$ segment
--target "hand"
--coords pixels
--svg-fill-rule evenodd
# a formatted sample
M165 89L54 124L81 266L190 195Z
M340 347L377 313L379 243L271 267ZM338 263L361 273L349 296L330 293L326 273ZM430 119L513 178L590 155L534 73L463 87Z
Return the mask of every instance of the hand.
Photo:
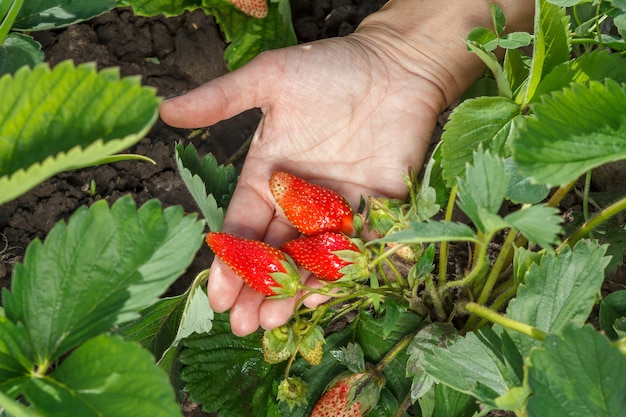
M236 189L226 214L222 231L240 236L263 240L277 247L287 240L298 234L280 212L268 188L268 180L274 170L283 170L336 190L357 207L361 196L380 195L403 197L407 191L402 177L410 166L420 168L439 113L447 103L440 88L418 71L420 66L413 61L410 70L390 59L386 50L364 34L358 32L352 35L263 53L242 68L214 80L180 97L163 102L160 115L167 124L179 127L192 128L210 125L252 108L261 108L263 116L254 136ZM232 331L239 336L258 330L259 325L268 329L283 325L293 313L295 299L274 300L265 298L244 285L238 276L216 259L212 266L208 286L209 301L215 312L230 310ZM316 295L307 298L307 304L314 305L322 300ZM311 277L306 284L317 285Z

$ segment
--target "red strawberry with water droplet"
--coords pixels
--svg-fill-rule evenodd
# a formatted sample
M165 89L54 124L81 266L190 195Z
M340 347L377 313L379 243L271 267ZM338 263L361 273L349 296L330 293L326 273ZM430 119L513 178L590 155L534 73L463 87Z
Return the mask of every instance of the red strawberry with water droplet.
M276 201L283 210L285 215L298 231L305 235L310 236L329 231L340 232L350 235L354 232L353 221L353 211L345 198L335 191L307 181L289 173L279 171L273 173L269 182L271 191Z
M369 276L368 259L365 253L349 238L345 234L330 232L325 232L317 235L299 238L286 242L280 249L287 254L299 265L311 272L319 278L328 281L334 281L346 276L350 279L361 279Z
M263 18L267 16L268 12L268 7L267 0L229 0L234 6L242 12L250 16L257 18Z
M384 384L384 378L374 371L367 371L358 373L349 373L341 375L330 383L323 396L319 399L309 417L361 417L372 408L376 405L380 397L380 393Z
M301 287L300 276L295 265L284 253L266 243L260 241L242 238L225 233L215 232L209 232L206 237L206 242L216 255L231 269L240 276L249 287L262 294L279 298L291 297L295 295Z

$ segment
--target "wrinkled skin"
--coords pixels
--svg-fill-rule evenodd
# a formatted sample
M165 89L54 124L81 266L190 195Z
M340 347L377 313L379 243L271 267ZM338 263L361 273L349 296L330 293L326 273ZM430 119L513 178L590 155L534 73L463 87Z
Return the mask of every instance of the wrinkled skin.
M274 170L284 170L340 192L357 208L360 196L379 195L402 198L406 192L403 176L410 166L420 169L438 115L448 102L431 71L420 72L419 61L407 68L388 57L395 55L364 30L352 35L263 53L243 67L201 86L183 96L163 102L160 115L167 124L179 127L192 128L210 125L252 108L259 107L264 114L254 136L221 231L248 238L260 239L277 247L298 234L282 214L271 195L267 182ZM233 333L245 336L261 327L270 329L284 324L292 314L295 299L268 300L244 285L243 281L217 259L212 265L208 286L209 302L216 312L229 310ZM306 305L315 305L324 300L319 296L310 296ZM306 284L313 286L320 285L311 276ZM423 68L433 67L431 61Z

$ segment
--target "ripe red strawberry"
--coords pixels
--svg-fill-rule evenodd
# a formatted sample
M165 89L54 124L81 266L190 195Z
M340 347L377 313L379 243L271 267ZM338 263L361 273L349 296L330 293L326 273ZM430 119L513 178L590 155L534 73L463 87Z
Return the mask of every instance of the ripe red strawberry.
M305 235L309 236L328 231L342 232L348 235L353 234L353 213L349 204L341 195L334 191L316 184L311 183L286 172L273 172L269 182L271 191L276 201L281 207L285 215L298 231Z
M224 233L209 232L206 237L206 242L213 251L223 262L243 279L246 284L259 293L270 296L277 296L282 298L294 296L300 288L300 277L294 264L279 250L263 242L249 239L245 239Z
M384 385L384 379L374 372L370 372L366 371L361 373L350 373L341 375L330 384L321 398L319 399L309 417L361 417L373 407L375 406L379 399L381 390Z
M295 262L321 279L329 281L335 281L346 275L351 279L359 279L369 276L367 257L351 239L341 233L325 232L314 236L302 237L287 242L282 246L281 250L290 256ZM350 269L345 267L352 266Z
M234 6L242 12L250 16L257 18L263 18L267 16L268 12L268 6L266 0L229 0Z

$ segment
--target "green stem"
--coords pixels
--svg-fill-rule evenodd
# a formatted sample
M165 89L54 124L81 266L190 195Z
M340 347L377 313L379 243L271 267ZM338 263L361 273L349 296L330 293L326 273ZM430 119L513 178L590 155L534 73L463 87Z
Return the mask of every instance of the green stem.
M477 301L478 304L485 305L489 299L490 296L500 274L508 265L506 261L509 257L509 254L513 249L517 234L517 230L513 229L510 229L506 238L489 274Z
M596 215L584 223L574 234L569 237L557 248L557 252L563 249L566 245L573 246L580 240L587 235L599 225L620 212L626 209L626 197L625 197L612 204L601 211Z
M386 366L403 350L404 350L413 339L417 333L411 333L403 338L389 351L385 355L381 360L376 366L376 372L381 373Z
M448 241L444 241L440 243L439 260L439 287L444 286L447 280L448 247ZM447 221L451 221L458 187L456 185L451 189L444 219Z
M482 237L482 238L476 245L478 249L477 257L478 258L474 266L468 275L462 279L448 282L441 288L445 289L449 289L455 287L460 287L469 285L481 272L486 256L487 247L489 242L491 238L491 234Z
M390 268L396 279L396 283L397 281L401 288L404 288L408 286L404 280L404 278L395 265L391 260L387 259L386 258L385 262L388 268Z
M542 342L548 334L527 324L516 321L501 315L494 311L484 306L471 302L465 306L470 313L475 314L499 325L526 335Z
M8 12L4 19L0 24L0 45L2 45L12 27L15 20L25 0L15 0L10 7Z
M426 290L430 296L432 300L435 309L435 313L437 316L438 321L446 321L446 313L444 309L443 304L438 291L432 279L432 275L428 274L425 278L425 284Z

